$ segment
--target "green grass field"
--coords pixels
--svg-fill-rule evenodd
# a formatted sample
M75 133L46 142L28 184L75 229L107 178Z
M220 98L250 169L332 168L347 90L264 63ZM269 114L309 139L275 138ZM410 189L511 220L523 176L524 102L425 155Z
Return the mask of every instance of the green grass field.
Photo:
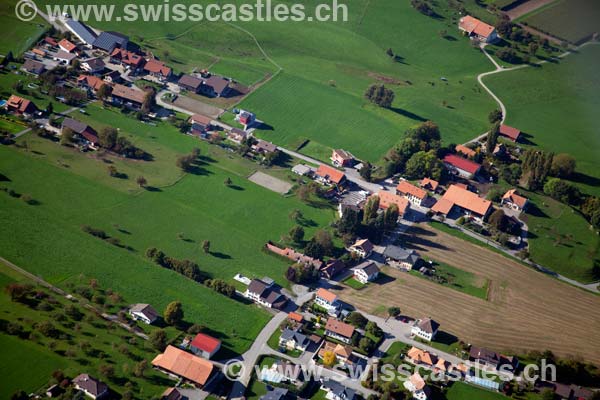
M461 382L454 382L446 394L447 400L468 400L472 399L483 400L497 400L506 399L509 398L499 393L490 391L483 389L478 388L474 386Z
M519 18L519 22L525 22L529 25L551 34L559 38L578 44L590 38L592 34L598 32L600 28L600 8L595 0L561 0L539 9L531 13Z
M434 280L434 282L438 283L443 286L486 300L487 300L487 292L489 284L489 280L485 278L449 265L435 261L433 266L436 270L436 275L444 280L439 282ZM410 274L425 279L429 279L417 271L413 270Z
M5 55L11 50L15 56L25 51L39 39L49 26L39 16L29 22L24 22L18 19L15 14L15 6L18 0L4 0L0 6L0 23L2 34L2 40L0 43L0 55Z

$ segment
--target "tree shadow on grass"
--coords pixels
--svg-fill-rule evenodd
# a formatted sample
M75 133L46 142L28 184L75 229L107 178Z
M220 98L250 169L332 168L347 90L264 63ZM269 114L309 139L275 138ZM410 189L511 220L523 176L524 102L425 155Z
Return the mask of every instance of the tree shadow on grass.
M527 208L526 214L536 217L543 218L548 218L549 216L541 209L535 203L531 203Z
M162 192L162 189L158 188L159 187L149 186L145 186L145 190L149 192Z
M221 259L226 259L228 260L233 258L229 255L221 252L214 252L210 251L209 254L214 257Z
M446 345L451 345L457 342L458 338L455 336L447 332L443 331L438 331L438 332L435 337L435 342L437 342Z
M533 135L523 132L521 132L521 134L519 138L519 142L526 145L536 146L537 144L531 139L533 139Z
M583 173L577 172L576 172L568 179L570 180L577 183L585 184L591 186L600 186L600 179Z
M391 107L390 110L394 112L407 118L422 122L427 121L427 119L420 116L409 111L399 108L395 107Z
M240 186L231 184L232 185L228 185L229 188L237 191L243 191L246 189Z

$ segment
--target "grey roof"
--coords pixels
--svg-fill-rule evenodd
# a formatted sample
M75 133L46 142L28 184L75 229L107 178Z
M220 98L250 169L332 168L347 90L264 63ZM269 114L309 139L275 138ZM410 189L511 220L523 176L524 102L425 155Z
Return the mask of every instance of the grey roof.
M298 344L298 345L303 346L307 344L308 340L307 336L297 331L286 328L281 334L281 339L288 341L288 340L292 340Z
M86 63L94 70L106 67L104 61L99 57L95 57L97 58L92 58L81 61L85 63Z
M262 296L267 289L268 288L267 284L259 279L253 279L249 285L248 287L248 291L252 293L255 293L262 297Z
M148 319L153 321L157 319L159 315L158 312L151 306L152 305L139 303L140 304L135 304L130 308L130 312L135 312L140 313L147 317Z
M52 56L59 59L68 60L69 63L70 62L78 56L75 54L70 53L63 50L60 50Z
M88 26L81 22L71 19L66 21L67 27L81 40L87 44L91 45L95 40L98 36Z
M197 89L201 86L202 82L202 80L194 76L185 74L187 75L184 75L179 79L178 84L181 85L192 87L192 88Z
M386 247L383 253L384 257L394 259L392 260L409 262L413 264L417 262L419 258L418 254L413 250L406 249L398 246L390 245Z
M34 60L30 59L26 59L24 64L23 65L22 69L26 70L28 72L35 74L40 74L44 72L45 68L44 64Z
M417 325L422 331L433 334L433 333L437 331L440 325L440 324L430 318L424 318L419 321Z
M284 398L288 393L287 389L275 387L273 390L269 391L264 395L260 397L260 400L280 400Z
M88 128L88 125L77 120L70 118L66 118L63 120L62 127L65 128L69 128L74 132L80 134Z
M298 174L300 175L304 175L309 174L312 170L310 166L303 164L297 164L299 165L295 165L292 169L293 172Z
M205 79L204 84L213 88L214 91L220 96L223 92L228 86L230 82L226 79L220 76L215 75L211 75L209 78Z
M107 391L108 388L106 384L92 377L87 374L81 374L72 380L74 383L87 392L95 396L100 395Z
M368 275L366 276L371 276L381 271L379 269L375 262L371 261L365 261L354 268L356 269L361 269Z
M348 400L352 400L355 398L356 392L352 389L346 387L340 383L331 379L323 381L322 386L326 388L330 391L336 396L343 399Z
M117 32L113 32L105 31L100 34L93 42L93 46L111 53L115 47L126 48L128 41L128 37Z

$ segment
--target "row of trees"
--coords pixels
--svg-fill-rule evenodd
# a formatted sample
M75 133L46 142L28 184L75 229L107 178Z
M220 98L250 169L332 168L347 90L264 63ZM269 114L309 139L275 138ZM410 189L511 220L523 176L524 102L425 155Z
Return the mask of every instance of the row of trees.
M117 129L110 127L105 127L98 134L99 145L106 150L112 151L125 157L135 159L150 159L151 157L148 153L132 144L127 138L119 135Z
M345 210L342 216L336 223L337 234L343 238L345 244L351 244L356 237L366 237L374 243L379 243L384 233L394 229L397 223L399 216L399 210L394 203L382 213L378 212L380 204L379 196L372 196L367 202L363 210L357 210L349 209Z
M203 283L211 277L205 272L201 271L197 263L187 259L179 260L168 256L162 251L156 248L149 248L146 252L146 257L150 258L155 263L165 268L173 270L197 282Z

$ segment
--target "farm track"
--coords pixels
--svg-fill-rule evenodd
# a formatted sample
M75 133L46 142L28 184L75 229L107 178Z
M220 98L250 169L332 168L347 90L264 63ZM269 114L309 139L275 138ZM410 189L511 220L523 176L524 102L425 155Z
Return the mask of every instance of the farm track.
M600 297L571 287L481 247L426 226L421 225L413 228L406 237L408 246L417 250L422 256L435 259L491 280L490 292L487 301L390 268L385 272L396 280L383 286L371 285L359 291L348 289L339 291L341 297L361 309L371 312L384 306L399 306L404 314L416 317L430 316L440 322L443 330L450 332L466 342L489 347L493 349L521 353L526 350L542 350L549 349L561 356L580 355L590 362L600 363L600 337L596 333L600 327Z

